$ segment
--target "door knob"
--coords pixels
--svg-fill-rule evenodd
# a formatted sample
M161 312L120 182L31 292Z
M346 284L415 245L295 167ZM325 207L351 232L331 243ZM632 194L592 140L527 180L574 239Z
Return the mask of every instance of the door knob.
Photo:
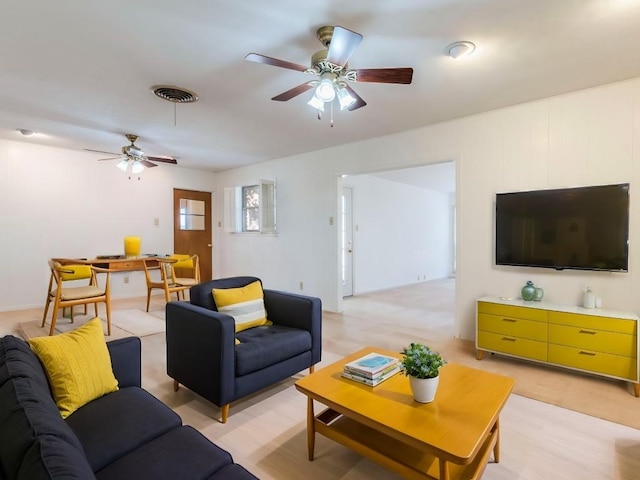
M212 247L212 244L209 244L206 246L211 247Z

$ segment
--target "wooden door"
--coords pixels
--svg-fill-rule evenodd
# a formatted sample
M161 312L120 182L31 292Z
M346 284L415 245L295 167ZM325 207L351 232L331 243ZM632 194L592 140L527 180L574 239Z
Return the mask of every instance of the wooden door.
M202 281L212 280L212 196L210 192L203 192L178 189L174 189L174 253L197 254L199 258L201 277ZM181 272L176 272L179 277Z

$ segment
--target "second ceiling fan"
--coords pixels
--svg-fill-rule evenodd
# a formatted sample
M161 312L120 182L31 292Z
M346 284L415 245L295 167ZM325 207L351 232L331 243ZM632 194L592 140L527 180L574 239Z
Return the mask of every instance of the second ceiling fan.
M310 67L278 59L255 53L248 54L245 58L249 61L298 71L318 77L271 98L276 101L287 101L311 89L316 89L308 103L320 112L324 111L325 104L331 104L336 97L341 109L355 110L367 104L349 85L350 82L362 82L410 84L412 80L413 69L409 67L395 68L349 69L347 63L355 50L363 39L362 35L340 26L323 26L318 29L317 37L326 48L313 54Z
M158 166L154 162L159 162L173 164L177 164L176 158L167 156L147 156L135 143L139 137L132 134L125 134L126 137L132 144L123 146L120 154L98 150L90 149L84 149L88 151L111 155L110 157L98 159L100 161L119 159L121 160L116 166L126 172L130 172L134 174L140 174L145 168L150 168Z

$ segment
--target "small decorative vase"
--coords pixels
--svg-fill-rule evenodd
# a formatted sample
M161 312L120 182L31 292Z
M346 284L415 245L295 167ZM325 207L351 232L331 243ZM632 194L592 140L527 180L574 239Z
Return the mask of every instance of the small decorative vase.
M534 299L536 294L536 288L532 282L531 281L527 281L525 286L522 288L521 293L522 299L525 301L530 301Z
M535 290L535 294L533 300L538 302L542 300L544 295L544 290L540 287L536 287Z
M129 236L124 238L124 245L125 255L127 258L136 257L140 255L141 249L141 238L137 236Z
M420 379L409 375L409 380L411 388L415 401L422 403L429 403L434 400L439 382L439 376L425 379Z

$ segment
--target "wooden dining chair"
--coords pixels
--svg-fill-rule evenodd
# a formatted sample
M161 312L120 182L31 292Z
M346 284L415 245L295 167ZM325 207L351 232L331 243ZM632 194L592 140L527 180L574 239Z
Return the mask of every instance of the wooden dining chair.
M71 308L71 319L73 323L73 307L79 305L85 305L85 312L87 304L94 304L95 316L98 317L98 303L104 303L106 308L107 324L107 335L111 335L110 308L110 270L102 268L77 260L52 259L48 261L51 272L49 284L41 328L44 327L50 304L54 302L49 335L53 335L58 315L59 309ZM98 273L106 273L104 287L100 287L98 281ZM64 282L75 285L65 287Z
M192 285L184 285L177 283L173 275L172 264L177 263L179 259L171 257L154 257L144 260L143 262L147 287L147 300L146 311L149 312L151 293L153 289L160 289L164 291L165 299L167 303L171 300L171 294L176 293L177 299L181 300L181 293L188 289Z
M186 254L172 254L169 258L178 260L170 264L171 273L171 277L176 284L190 287L200 283L200 277L199 256L195 254L194 255Z

